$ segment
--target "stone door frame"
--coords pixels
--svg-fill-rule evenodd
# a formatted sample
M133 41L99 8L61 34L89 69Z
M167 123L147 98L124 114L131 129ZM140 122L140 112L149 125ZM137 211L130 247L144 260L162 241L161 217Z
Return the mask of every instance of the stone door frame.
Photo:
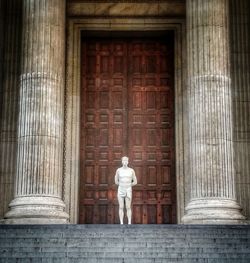
M66 66L65 112L64 135L63 189L63 199L66 205L66 210L70 217L70 223L78 223L79 213L79 193L80 171L80 137L79 139L80 129L80 66L81 60L80 55L81 31L90 31L94 32L101 31L111 31L127 32L138 31L143 32L164 31L173 30L175 33L175 66L174 72L175 85L175 153L176 167L175 165L176 179L177 217L177 222L181 224L181 219L184 214L185 203L188 199L186 194L187 190L185 186L187 181L187 170L188 164L185 157L187 150L187 126L185 92L185 76L186 72L185 67L186 50L185 35L185 19L153 18L94 18L69 18L67 22Z

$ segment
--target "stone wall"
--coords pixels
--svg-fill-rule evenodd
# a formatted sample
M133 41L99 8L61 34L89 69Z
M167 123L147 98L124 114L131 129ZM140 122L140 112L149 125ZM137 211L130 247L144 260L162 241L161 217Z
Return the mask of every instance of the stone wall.
M230 38L231 56L231 68L233 104L233 123L235 159L236 177L236 190L238 200L243 209L243 213L250 221L250 208L249 204L250 196L250 43L249 39L250 31L250 2L247 0L236 1L238 0L230 0L230 32L231 40Z
M18 108L19 91L18 87L20 71L20 63L21 29L21 0L5 0L0 2L1 7L5 6L4 12L5 16L0 15L0 19L4 20L4 24L2 28L5 38L3 39L1 34L3 56L1 56L0 63L3 67L3 77L1 85L0 97L2 100L0 114L0 217L1 219L8 210L8 206L14 195L14 180L16 165L16 153L17 149L16 145L17 141L17 125L18 113L17 106Z

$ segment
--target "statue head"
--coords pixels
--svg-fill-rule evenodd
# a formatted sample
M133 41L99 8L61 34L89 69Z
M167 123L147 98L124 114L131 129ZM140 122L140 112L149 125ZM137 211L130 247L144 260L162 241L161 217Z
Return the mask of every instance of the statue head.
M123 166L127 166L129 161L129 158L126 156L124 156L121 158Z

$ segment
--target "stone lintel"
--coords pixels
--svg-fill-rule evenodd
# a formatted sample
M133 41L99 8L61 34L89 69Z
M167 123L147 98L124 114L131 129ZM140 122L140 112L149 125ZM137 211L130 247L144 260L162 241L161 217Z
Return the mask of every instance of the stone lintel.
M172 1L168 0L163 2L158 1L156 2L143 1L123 2L114 2L114 1L98 3L98 1L80 1L68 2L67 7L67 15L70 16L119 16L117 17L126 16L185 16L185 1Z

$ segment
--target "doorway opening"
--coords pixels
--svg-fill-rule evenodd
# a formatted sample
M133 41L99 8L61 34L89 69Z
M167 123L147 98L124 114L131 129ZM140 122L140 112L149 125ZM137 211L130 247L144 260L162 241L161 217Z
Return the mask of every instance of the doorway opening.
M129 157L129 166L134 169L139 183L133 189L132 212L132 224L155 224L176 223L176 189L175 166L174 107L174 33L170 31L163 36L150 37L134 33L134 36L123 37L118 34L110 36L88 37L81 41L81 107L80 130L80 170L79 223L92 224L108 224L119 223L117 195L117 187L114 182L115 170L121 166L121 157L125 155Z

